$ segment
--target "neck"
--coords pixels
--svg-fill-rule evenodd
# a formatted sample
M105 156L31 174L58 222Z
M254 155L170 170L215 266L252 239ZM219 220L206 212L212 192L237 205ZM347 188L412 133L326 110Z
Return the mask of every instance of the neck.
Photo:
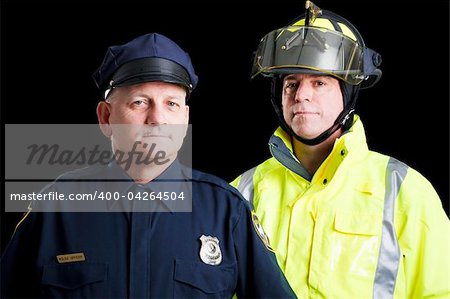
M118 165L137 183L145 184L153 180L164 172L173 162L176 159L177 155L167 156L163 163L157 163L153 160L147 161L136 161L135 159L130 163L127 161L118 161Z
M313 176L319 167L332 151L336 138L340 137L342 133L340 128L325 140L319 144L315 145L307 145L302 143L295 138L291 138L294 154L309 174Z

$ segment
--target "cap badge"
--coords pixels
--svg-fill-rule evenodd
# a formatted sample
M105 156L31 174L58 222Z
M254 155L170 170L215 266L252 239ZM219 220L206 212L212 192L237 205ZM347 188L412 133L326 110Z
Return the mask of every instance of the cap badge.
M221 263L222 259L222 255L220 247L218 238L215 237L202 235L200 239L202 243L200 250L200 257L202 261L206 264L213 265L217 265Z

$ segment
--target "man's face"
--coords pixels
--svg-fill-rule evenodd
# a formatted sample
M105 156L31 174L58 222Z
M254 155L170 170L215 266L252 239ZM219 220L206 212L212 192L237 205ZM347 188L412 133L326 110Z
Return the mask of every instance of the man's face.
M326 76L305 74L292 74L286 76L283 81L282 102L283 113L285 121L297 135L307 139L311 139L318 136L333 125L337 117L343 111L343 98L338 80L330 76Z
M176 155L181 146L186 133L189 116L189 108L185 103L186 92L184 88L175 84L160 82L148 82L129 86L115 88L107 101L99 103L97 110L98 117L104 134L111 138L114 152L121 151L130 154L133 150L142 152L145 157L148 152L152 155L159 151L163 151L167 155Z

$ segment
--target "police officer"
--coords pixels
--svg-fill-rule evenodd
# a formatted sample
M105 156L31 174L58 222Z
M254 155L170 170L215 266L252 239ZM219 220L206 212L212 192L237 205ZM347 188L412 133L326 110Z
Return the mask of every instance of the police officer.
M270 139L269 144L272 157L238 177L233 183L254 205L256 211L277 255L278 261L296 294L300 298L442 298L450 296L449 274L450 222L443 209L438 195L430 183L419 173L396 159L368 150L361 118L354 113L355 103L360 89L373 86L381 76L379 54L365 46L363 39L354 26L342 17L317 7L307 0L307 11L286 27L271 32L262 38L254 59L253 76L261 74L272 79L272 102L281 124Z
M159 163L120 163L119 154L109 165L97 165L64 174L42 191L100 192L113 191L141 198L159 192L155 182L162 182L164 190L175 192L177 197L190 197L191 212L179 211L180 206L161 199L152 212L142 212L148 205L122 207L114 212L46 213L29 212L20 223L2 258L1 265L2 295L7 297L136 298L174 298L231 297L235 293L239 297L265 297L288 298L295 296L279 267L267 239L249 205L236 190L219 178L189 168L179 162L177 155L183 136L174 137L173 131L163 131L169 125L186 125L188 121L188 107L185 100L196 87L197 78L189 57L176 43L161 34L151 33L136 38L125 44L109 48L101 65L94 74L94 80L104 95L104 100L98 104L97 112L102 131L111 140L114 153L127 153L131 146L126 143L135 141L141 152L149 153L153 162L159 158ZM158 141L152 144L165 149L166 156L159 157L142 144L149 139ZM119 202L106 205L107 209L120 206ZM166 183L170 181L184 182L179 184ZM136 156L129 153L130 160Z

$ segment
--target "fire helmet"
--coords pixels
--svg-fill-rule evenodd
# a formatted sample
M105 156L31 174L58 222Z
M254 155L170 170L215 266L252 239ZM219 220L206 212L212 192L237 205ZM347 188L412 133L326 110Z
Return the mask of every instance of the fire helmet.
M302 142L309 145L319 144L340 128L348 129L352 125L355 104L360 88L370 88L377 83L381 77L382 73L379 67L381 63L381 55L366 46L362 37L356 28L344 18L330 11L320 9L310 1L306 1L306 12L284 27L272 31L264 36L261 40L254 57L251 78L260 74L272 78L272 103L283 128ZM282 114L280 80L286 74L302 73L326 75L333 76L339 80L344 101L344 108L342 112L337 118L333 126L314 139L306 139L294 133L287 125Z

